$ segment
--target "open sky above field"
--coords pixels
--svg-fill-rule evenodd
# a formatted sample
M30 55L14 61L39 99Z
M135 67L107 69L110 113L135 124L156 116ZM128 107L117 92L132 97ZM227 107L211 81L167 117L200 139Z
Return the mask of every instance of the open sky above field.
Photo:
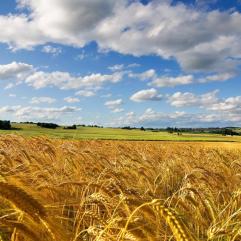
M0 119L8 119L16 121L37 121L54 122L62 124L95 124L107 126L136 126L157 127L176 126L180 127L213 126L240 126L241 117L241 0L189 0L185 1L159 0L146 1L128 0L9 0L0 2Z

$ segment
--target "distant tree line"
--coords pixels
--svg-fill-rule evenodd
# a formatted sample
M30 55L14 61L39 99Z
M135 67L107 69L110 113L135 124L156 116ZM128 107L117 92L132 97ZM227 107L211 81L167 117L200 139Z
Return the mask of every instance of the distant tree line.
M19 123L26 124L35 124L40 127L44 128L55 129L58 127L61 127L58 124L52 123L39 122L37 123L29 121L25 122L21 122ZM78 125L74 124L70 126L68 126L62 127L67 130L70 129L77 129L77 127L90 127L99 128L103 128L103 126L94 125L90 125L80 124Z
M225 128L221 128L223 129L217 130L212 131L212 133L217 134L227 135L236 136L240 135L240 133L236 132L231 129Z
M167 127L166 130L167 131L170 133L189 133L209 133L214 134L229 135L233 136L236 135L240 135L240 133L235 131L235 128L233 127L226 127L222 128L218 127L202 128L179 128L173 127L175 128L169 127Z
M174 133L180 135L183 133L209 133L214 134L229 135L233 136L236 135L241 135L239 132L235 131L235 127L225 127L221 128L219 127L201 128L179 128L175 127L159 128L148 128L140 127L123 126L125 127L121 127L121 129L130 130L140 130L144 131L161 132L165 131L169 133Z
M120 129L131 130L135 130L140 129L140 128L128 126L125 126Z
M63 128L65 129L75 129L73 130L77 129L77 126L75 124L71 126L67 126Z
M180 133L181 131L181 130L175 127L174 128L170 127L167 127L166 130L168 133Z
M0 120L0 129L3 130L10 130L11 129L11 125L10 121Z
M43 123L39 122L38 121L37 126L44 128L55 129L60 126L54 123Z
M37 124L37 123L30 121L26 121L24 122L20 122L20 124Z
M97 125L91 125L81 124L76 125L79 127L87 127L100 128L105 128L103 126Z

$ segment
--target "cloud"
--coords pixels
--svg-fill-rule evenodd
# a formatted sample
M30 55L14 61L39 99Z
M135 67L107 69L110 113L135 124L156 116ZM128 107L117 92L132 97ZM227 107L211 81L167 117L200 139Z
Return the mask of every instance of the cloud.
M240 23L241 19L241 14L236 11L205 10L182 4L172 4L172 1L151 1L147 4L143 4L139 1L133 1L121 0L117 1L107 0L80 1L58 0L52 0L51 3L47 0L17 0L20 7L20 13L9 15L0 15L0 28L8 30L0 32L0 41L7 44L14 49L21 48L32 48L40 44L55 43L82 47L92 41L96 41L100 49L105 50L113 50L123 54L129 54L137 56L146 55L157 55L166 59L175 58L185 71L224 72L236 71L240 63L241 49L240 39L241 31ZM25 31L18 32L18 29L24 29ZM29 11L24 11L26 7Z
M187 120L189 115L184 112L180 112L166 113L154 111L152 108L147 108L142 114L138 115L137 114L133 112L129 112L118 118L114 120L110 123L112 126L123 126L127 125L134 126L140 126L145 125L143 126L161 127L170 125L181 122L179 121L182 120Z
M15 113L19 108L20 110L21 106L2 106L4 107L0 107L0 114L11 113Z
M81 101L77 98L73 97L67 97L63 99L65 100L64 101L68 103L77 103Z
M4 88L5 90L12 89L15 85L12 83L7 84Z
M141 80L142 81L147 80L145 81L150 81L148 85L161 88L162 87L174 87L180 85L186 85L194 83L205 83L217 81L225 81L235 77L235 73L233 72L225 72L216 74L208 75L204 76L206 77L196 77L195 79L194 75L188 74L190 75L169 76L168 75L158 76L158 75L154 69L151 69L141 73L132 73L134 72L129 73L129 77L132 78L136 78Z
M21 48L26 48L30 49L37 45L51 42L60 43L82 47L93 38L92 36L98 24L103 20L111 15L116 4L114 0L96 0L90 1L84 0L80 1L58 0L52 0L50 4L48 0L41 0L41 2L34 0L18 0L19 10L23 9L24 14L0 16L0 27L8 26L8 30L0 34L0 39L2 42L7 43L14 49ZM24 11L27 7L29 14Z
M114 100L106 101L104 105L108 108L113 112L116 113L123 112L124 110L125 109L121 108L121 105L123 105L123 100L121 99L118 99Z
M99 97L103 98L109 98L113 95L110 93L106 93L108 94L104 94Z
M236 69L237 63L228 57L235 57L240 56L241 50L238 41L240 37L240 30L238 22L240 22L241 14L237 12L221 12L217 10L206 12L180 4L172 5L170 3L159 1L154 1L146 5L143 5L136 1L123 9L119 9L118 13L101 23L98 29L99 33L103 37L99 41L100 47L114 50L126 54L132 54L137 56L155 54L168 59L175 57L184 70L193 71L221 71L229 69Z
M180 111L170 112L168 113L156 111L151 108L147 108L142 114L137 115L136 113L132 112L127 113L117 118L112 120L110 124L112 126L124 126L128 125L133 126L139 126L154 127L158 128L171 126L184 127L197 127L224 126L237 125L241 120L241 112L211 112L191 113Z
M57 99L50 97L33 97L30 102L32 104L39 104L44 103L51 104L57 101L55 100Z
M125 66L123 65L125 64L116 64L118 65L114 65L107 68L110 69L110 70L116 72L114 71L119 71L123 70Z
M115 72L111 74L92 73L88 75L83 76L77 75L73 75L68 72L57 71L49 72L43 71L39 71L30 64L13 62L5 65L0 65L0 80L12 80L16 83L9 83L4 89L10 89L16 84L24 83L36 89L39 89L49 87L55 87L61 89L85 89L78 92L78 95L87 96L93 96L94 92L89 89L96 90L101 88L105 84L110 83L114 84L121 81L125 72Z
M80 54L77 55L75 59L78 60L83 60L89 56L86 52L85 50L82 50Z
M139 121L142 122L152 122L156 121L161 120L169 121L174 119L174 120L182 117L186 115L186 113L184 112L182 112L167 113L157 112L155 111L151 108L147 108L144 113L139 117Z
M157 87L173 87L179 85L185 85L193 83L194 79L195 78L191 75L185 75L183 76L171 77L167 76L159 77L154 78L150 84L151 85Z
M126 66L129 68L136 68L141 66L141 65L137 63L133 63Z
M131 54L136 56L147 55L157 55L166 59L175 58L185 71L205 71L228 72L235 70L240 63L241 50L240 37L241 33L240 28L241 14L236 11L203 10L182 4L171 4L171 1L151 1L145 5L138 1L132 1L122 0L118 1L108 0L79 1L59 0L52 0L50 4L47 0L38 1L36 0L18 0L19 5L23 8L28 8L28 13L24 9L22 13L7 15L0 15L0 28L4 30L6 25L8 27L7 31L1 31L0 36L0 41L9 45L13 48L31 48L37 45L49 43L56 43L81 47L92 41L96 41L100 49L105 50L113 50L123 54Z
M241 118L241 96L236 96L225 98L218 98L217 94L219 93L218 89L201 95L196 95L193 93L188 92L180 93L182 92L177 92L172 95L167 97L167 100L170 105L180 108L181 107L193 107L195 106L207 111L206 115L210 117L211 116L216 116L216 118L220 118L220 122L229 121L234 121ZM204 113L203 115L203 119L206 119Z
M145 81L150 81L149 84L149 85L157 87L173 87L179 85L185 85L190 84L194 82L194 78L193 75L183 75L175 77L167 76L158 76L155 70L154 69L150 69L146 71L141 73L129 73L129 77L134 78L140 79L142 81L147 80Z
M131 73L130 72L129 77L133 78L137 78L143 81L152 79L156 77L156 71L154 69L150 69L142 73Z
M220 112L220 111L227 112L239 113L241 118L241 96L238 96L234 97L229 97L223 100L220 100L215 103L211 104L213 105L208 105L207 108L209 110Z
M14 50L21 49L31 49L35 46L46 43L46 42L50 41L50 39L42 33L41 29L36 25L35 21L30 21L30 17L27 16L23 14L20 15L0 15L0 28L5 29L7 25L8 27L8 31L1 31L0 34L0 41L9 45L10 49Z
M168 103L173 106L178 107L196 106L203 107L209 106L218 102L217 93L220 91L216 90L213 90L215 91L210 92L200 95L196 95L190 92L186 92L182 93L183 92L177 92L172 95L168 97Z
M95 92L94 91L86 90L81 90L79 91L74 94L80 96L85 97L90 97L95 96Z
M198 7L204 8L208 8L210 4L211 5L216 4L218 0L196 0L195 2Z
M124 109L122 108L116 108L111 111L114 113L120 113L124 111Z
M72 107L67 107L65 106L57 108L44 108L28 106L22 106L18 105L20 106L8 106L0 107L0 115L3 114L3 115L10 114L16 119L19 120L35 120L37 121L42 120L46 121L47 120L60 120L63 115L69 115L80 111L81 109L82 108Z
M200 78L199 81L200 83L204 83L216 81L225 81L230 79L234 77L236 75L233 73L219 73L221 74L209 75L204 78Z
M142 113L138 115L132 111L130 116L127 117L127 114L125 114L112 121L112 125L116 126L133 125L138 126L161 127L173 126L184 127L191 127L230 126L236 126L240 124L241 118L241 96L233 96L226 98L220 98L216 95L219 93L219 89L202 94L198 95L190 92L177 92L171 95L167 95L165 98L170 105L178 108L183 107L198 107L198 109L194 112L190 110L182 111L162 112L151 109L153 108L148 108Z
M115 99L117 100L112 100L105 102L105 106L107 106L109 108L114 108L123 104L123 100L121 99Z
M58 47L54 47L50 45L45 45L44 47L43 45L42 52L53 55L53 56L57 56L62 53L62 48Z
M109 123L108 124L109 126L116 127L114 126L120 127L125 126L129 126L133 125L138 124L137 118L136 114L132 111L131 111L129 112L128 112L121 116L113 120Z
M92 87L99 87L106 83L116 83L120 81L121 81L123 74L119 72L114 73L109 75L107 74L99 74L101 73L87 75L85 76L74 76L72 75L68 72L60 72L62 71L49 72L37 71L31 75L26 78L25 83L37 89L53 86L62 89L76 89Z
M9 97L14 98L16 97L16 94L9 94Z
M130 100L134 101L134 102L151 101L158 101L162 99L162 95L160 95L156 89L152 88L151 89L147 89L139 91L133 94L130 98Z
M14 80L21 80L23 79L33 71L33 66L25 63L17 62L13 61L15 62L9 63L11 64L0 65L0 79L3 80L13 79Z
M188 92L182 93L178 92L168 97L168 101L172 106L179 107L191 107L195 106L200 108L207 112L198 115L192 114L193 121L205 122L228 123L237 122L241 120L241 96L237 96L225 98L218 98L217 96L218 90L213 90L215 91L210 92L200 95L196 95L192 93Z

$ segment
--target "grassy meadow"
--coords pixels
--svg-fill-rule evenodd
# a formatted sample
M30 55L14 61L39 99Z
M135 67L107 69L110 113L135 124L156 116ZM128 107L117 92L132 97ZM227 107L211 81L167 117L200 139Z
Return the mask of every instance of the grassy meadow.
M19 135L0 135L0 240L5 241L158 241L196 241L201 240L224 241L237 241L241 239L241 144L226 142L155 142L137 141L85 140L81 141L58 139L43 137L26 137Z
M30 137L39 136L44 136L52 138L63 139L88 140L94 139L107 140L144 140L149 141L153 140L172 141L210 141L233 142L241 142L241 136L223 136L220 134L202 134L182 133L182 135L178 135L175 133L172 134L164 131L160 132L145 131L137 130L129 130L110 128L79 127L75 130L67 130L61 127L54 129L41 128L33 124L17 124L12 124L12 126L15 130L6 131L4 130L0 130L0 134L14 134L26 136Z

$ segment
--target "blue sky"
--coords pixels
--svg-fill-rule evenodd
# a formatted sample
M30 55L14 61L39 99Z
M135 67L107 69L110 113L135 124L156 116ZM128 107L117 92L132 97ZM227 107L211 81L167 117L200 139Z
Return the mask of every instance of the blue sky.
M13 121L35 121L56 122L62 124L95 124L107 126L138 126L155 127L178 126L182 127L219 126L239 126L241 119L241 85L240 81L241 47L241 1L197 0L180 1L162 0L145 1L113 0L51 0L11 0L0 2L0 119L9 119Z

